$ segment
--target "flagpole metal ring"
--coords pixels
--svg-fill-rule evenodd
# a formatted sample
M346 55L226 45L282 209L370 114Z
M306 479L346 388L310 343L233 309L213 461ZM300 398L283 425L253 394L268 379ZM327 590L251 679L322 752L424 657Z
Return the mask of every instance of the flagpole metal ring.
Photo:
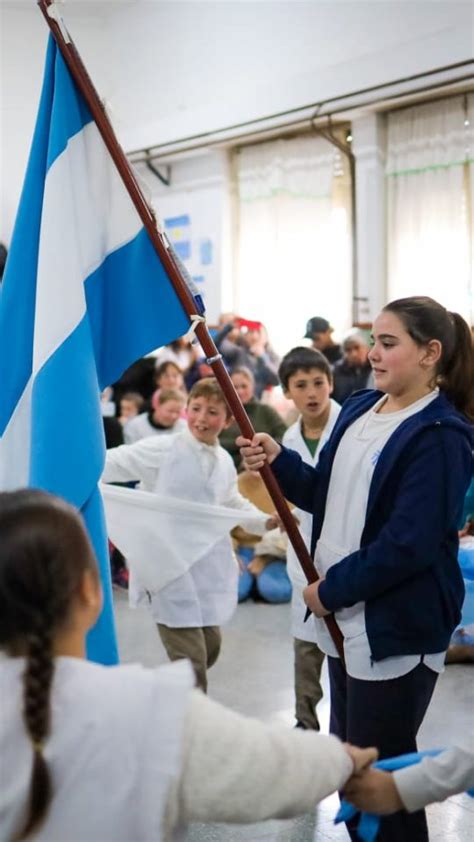
M208 365L212 365L213 363L217 362L222 359L222 354L219 353L211 357L206 358L206 360L205 360Z

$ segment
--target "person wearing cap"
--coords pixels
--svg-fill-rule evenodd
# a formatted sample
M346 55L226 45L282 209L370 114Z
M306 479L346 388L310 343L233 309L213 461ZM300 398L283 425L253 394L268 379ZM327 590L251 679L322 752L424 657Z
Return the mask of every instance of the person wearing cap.
M333 341L332 335L333 329L330 324L325 318L316 316L309 319L306 325L306 332L304 338L311 339L313 349L320 351L324 355L331 365L333 365L342 358L342 353L341 346Z

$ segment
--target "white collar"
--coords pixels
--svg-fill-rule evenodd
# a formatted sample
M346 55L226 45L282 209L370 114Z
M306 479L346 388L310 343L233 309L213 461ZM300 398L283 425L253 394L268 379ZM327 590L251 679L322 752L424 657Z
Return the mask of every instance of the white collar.
M213 444L207 444L199 441L193 436L188 427L183 430L183 435L188 441L197 451L202 453L209 454L217 455L218 450L220 447L219 441L217 441Z

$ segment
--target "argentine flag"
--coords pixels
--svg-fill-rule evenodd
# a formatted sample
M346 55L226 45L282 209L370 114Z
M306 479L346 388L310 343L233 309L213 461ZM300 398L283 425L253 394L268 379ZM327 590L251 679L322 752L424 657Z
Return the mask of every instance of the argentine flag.
M88 639L88 657L106 665L117 662L106 532L102 503L97 484L103 470L105 446L100 406L100 390L116 380L131 363L148 352L185 334L191 326L124 186L87 107L71 77L54 40L50 36L42 94L29 162L0 296L0 491L28 486L42 488L62 496L81 509L99 561L104 592L104 611Z

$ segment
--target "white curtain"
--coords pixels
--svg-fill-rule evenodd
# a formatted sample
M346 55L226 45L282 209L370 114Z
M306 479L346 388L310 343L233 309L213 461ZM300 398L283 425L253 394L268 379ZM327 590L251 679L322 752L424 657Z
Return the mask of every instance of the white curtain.
M302 341L306 322L311 316L320 315L329 320L338 333L351 325L350 243L349 216L345 196L349 194L345 162L330 143L315 135L288 140L280 140L243 148L236 154L239 230L235 309L241 316L262 321L268 329L271 342L280 354ZM345 182L346 190L340 189L341 182Z
M459 96L394 112L388 115L387 162L388 236L388 271L389 299L418 294L430 295L450 309L459 312L470 322L474 319L472 251L473 247L472 186L474 151L474 95Z

